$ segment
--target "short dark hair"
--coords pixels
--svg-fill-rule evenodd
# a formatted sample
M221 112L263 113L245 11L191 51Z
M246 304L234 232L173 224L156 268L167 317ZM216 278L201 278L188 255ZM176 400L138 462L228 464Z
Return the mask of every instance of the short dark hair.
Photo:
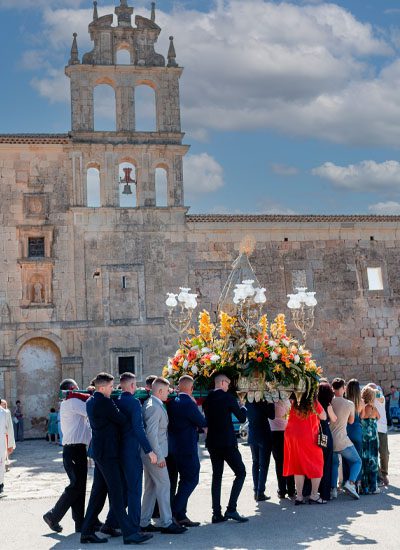
M96 376L94 380L94 384L96 388L102 386L103 386L114 380L114 378L111 374L103 372L101 372Z
M70 390L74 388L74 387L78 387L78 385L75 380L71 379L65 379L61 382L60 386L60 390Z
M334 393L330 384L326 382L320 382L318 389L318 396L317 398L319 402L323 407L326 411L327 408L331 403L334 396Z
M151 386L154 381L157 377L156 375L150 375L146 378L145 383L147 386Z
M156 377L152 384L152 388L153 392L159 388L163 386L165 386L169 387L170 385L169 381L166 379L162 377Z
M124 373L120 375L120 383L124 382L124 381L136 379L136 375L130 372L124 372Z
M16 404L20 404L21 402L22 401L18 400L17 399Z
M337 390L343 388L345 385L345 380L341 378L337 377L332 381L332 386L334 390Z
M181 382L185 383L185 382L194 384L194 378L189 375L184 375L180 377L178 382L181 383Z
M56 412L55 408L51 408L50 411L52 413Z

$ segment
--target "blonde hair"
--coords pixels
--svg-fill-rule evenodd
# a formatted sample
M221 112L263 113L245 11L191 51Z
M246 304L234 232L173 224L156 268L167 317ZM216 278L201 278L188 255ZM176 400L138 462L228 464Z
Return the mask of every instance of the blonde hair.
M362 391L361 396L365 403L366 404L373 404L374 401L376 396L376 393L374 389L370 387L364 387Z

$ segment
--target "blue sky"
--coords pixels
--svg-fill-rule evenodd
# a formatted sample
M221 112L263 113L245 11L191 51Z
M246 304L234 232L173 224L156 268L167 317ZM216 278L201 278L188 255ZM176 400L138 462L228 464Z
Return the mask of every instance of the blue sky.
M342 214L359 213L400 214L400 164L398 160L400 137L400 3L396 0L351 0L331 2L298 0L289 2L258 0L158 0L157 21L163 29L157 50L166 55L169 34L174 34L178 61L185 69L181 82L182 120L186 143L192 144L185 166L186 203L191 206L191 212L307 213ZM0 0L0 64L1 74L0 133L40 132L67 132L70 128L69 83L62 70L69 57L72 32L77 31L80 55L91 48L86 26L91 20L91 2L86 0ZM111 13L118 0L99 0L100 14ZM136 13L147 15L150 1L132 2Z

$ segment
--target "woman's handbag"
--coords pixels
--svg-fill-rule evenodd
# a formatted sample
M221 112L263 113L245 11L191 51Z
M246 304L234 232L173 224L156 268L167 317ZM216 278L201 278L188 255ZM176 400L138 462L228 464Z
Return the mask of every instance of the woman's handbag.
M317 441L318 446L322 448L326 448L328 445L328 436L323 433L321 424L319 424L319 430L318 434Z

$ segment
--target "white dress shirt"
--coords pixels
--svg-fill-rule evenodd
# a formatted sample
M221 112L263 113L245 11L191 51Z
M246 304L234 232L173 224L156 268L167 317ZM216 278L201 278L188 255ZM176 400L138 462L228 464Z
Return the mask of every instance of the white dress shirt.
M60 409L60 415L61 429L63 437L62 441L63 445L78 444L82 444L89 445L91 438L91 429L88 421L86 407L86 403L77 398L72 398L61 402Z

